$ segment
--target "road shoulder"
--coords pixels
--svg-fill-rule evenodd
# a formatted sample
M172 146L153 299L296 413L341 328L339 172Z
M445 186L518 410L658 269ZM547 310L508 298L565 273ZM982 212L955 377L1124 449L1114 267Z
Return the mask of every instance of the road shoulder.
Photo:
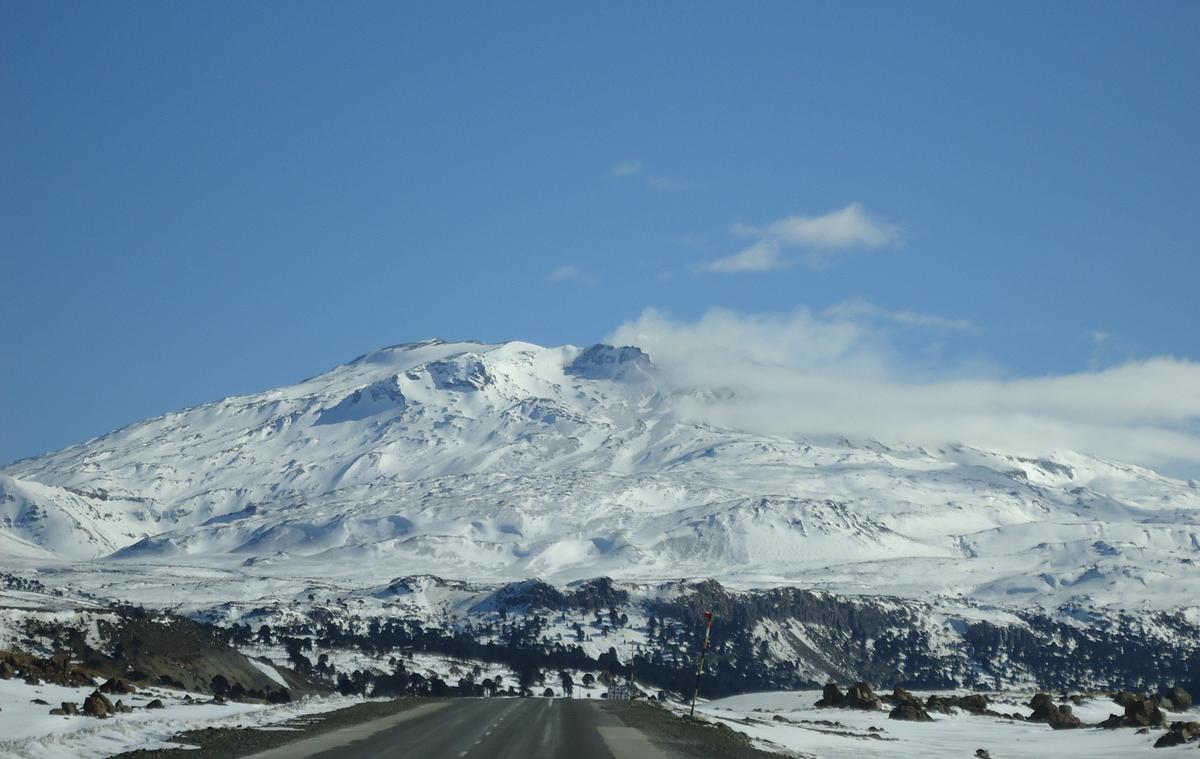
M630 728L634 728L664 754L674 757L688 757L703 756L707 759L779 759L783 755L755 748L749 737L726 726L680 716L663 707L643 701L605 703L603 708Z
M364 702L344 709L307 715L291 722L273 726L268 730L249 728L211 728L184 732L174 737L171 741L180 744L179 748L147 750L143 749L120 754L111 759L231 759L263 753L301 741L378 721L393 719L431 705L447 703L428 699L405 698L393 700ZM297 754L285 752L277 755L291 757ZM415 713L405 719L420 715Z

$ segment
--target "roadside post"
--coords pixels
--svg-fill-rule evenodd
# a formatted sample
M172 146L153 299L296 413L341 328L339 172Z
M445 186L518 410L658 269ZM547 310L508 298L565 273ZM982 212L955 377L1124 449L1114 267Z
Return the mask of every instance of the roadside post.
M705 611L703 615L706 623L704 641L699 655L697 671L690 712L690 716L694 716L695 705L697 700L700 681L704 668L706 654L709 646L712 626L714 621L714 615L712 611Z

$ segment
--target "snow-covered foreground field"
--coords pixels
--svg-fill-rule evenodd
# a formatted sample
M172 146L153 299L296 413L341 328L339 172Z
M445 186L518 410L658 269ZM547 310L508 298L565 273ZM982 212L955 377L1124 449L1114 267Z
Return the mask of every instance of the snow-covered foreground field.
M15 680L0 680L0 756L10 759L82 759L107 756L138 748L151 749L164 748L168 739L182 731L215 727L276 725L306 715L339 709L356 703L362 699L337 696L305 699L294 703L273 705L236 703L214 704L206 694L191 694L195 701L185 701L185 692L158 688L130 695L109 697L115 702L118 698L135 707L133 712L101 719L85 716L54 716L47 713L65 701L81 703L94 688L75 688L46 684L34 686ZM143 707L154 698L160 699L166 708L149 711ZM41 699L50 705L34 704L32 699Z
M924 723L890 720L886 711L869 712L850 709L820 709L812 705L822 696L818 690L748 694L699 704L696 713L750 735L762 748L824 759L923 757L930 759L962 759L975 756L978 749L985 749L993 759L1031 759L1038 757L1120 758L1143 755L1167 758L1187 752L1186 756L1196 756L1196 744L1156 749L1152 745L1166 730L1159 727L1141 735L1131 728L1111 730L1088 728L1055 731L1045 724L1020 722L960 712L953 716L931 714L934 722ZM1085 723L1098 722L1122 709L1107 699L1089 700L1072 709ZM1032 693L990 696L995 711L1028 713L1026 706ZM1200 708L1168 715L1169 721L1200 721Z

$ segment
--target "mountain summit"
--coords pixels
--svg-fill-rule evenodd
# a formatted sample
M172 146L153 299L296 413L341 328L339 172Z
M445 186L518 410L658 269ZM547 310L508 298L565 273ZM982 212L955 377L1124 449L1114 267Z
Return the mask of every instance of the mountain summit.
M0 471L0 553L21 557L200 563L213 566L266 565L313 576L356 573L377 580L422 572L466 579L504 579L535 575L566 581L603 574L633 578L709 576L745 584L807 584L853 592L887 592L908 596L951 593L1009 600L1114 602L1136 585L1139 597L1164 606L1180 601L1176 579L1200 558L1200 492L1193 485L1071 451L1030 459L958 445L939 449L774 437L713 427L682 412L678 398L721 404L721 393L667 387L649 356L633 346L546 347L520 342L498 344L428 341L384 348L294 385L190 408L135 424L65 450L12 464Z

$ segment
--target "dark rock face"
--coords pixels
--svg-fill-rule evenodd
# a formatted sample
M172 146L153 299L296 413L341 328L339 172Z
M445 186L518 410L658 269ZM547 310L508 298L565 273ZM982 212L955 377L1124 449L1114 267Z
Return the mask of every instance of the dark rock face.
M68 715L78 715L78 705L73 702L62 702L61 707L63 714Z
M619 347L597 343L585 350L563 369L565 374L588 379L621 379L646 375L655 370L654 366L647 355L638 348L630 346Z
M932 721L932 717L914 700L902 702L889 713L889 719L913 721L927 722Z
M149 710L153 710L164 709L165 707L162 701L156 698L146 704L145 708Z
M1073 714L1070 705L1055 705L1050 695L1045 693L1039 693L1034 696L1029 705L1033 712L1028 719L1032 721L1045 722L1055 729L1071 729L1080 727L1081 721Z
M1190 693L1179 685L1175 685L1167 693L1164 700L1173 711L1184 711L1190 708L1193 704L1193 699Z

